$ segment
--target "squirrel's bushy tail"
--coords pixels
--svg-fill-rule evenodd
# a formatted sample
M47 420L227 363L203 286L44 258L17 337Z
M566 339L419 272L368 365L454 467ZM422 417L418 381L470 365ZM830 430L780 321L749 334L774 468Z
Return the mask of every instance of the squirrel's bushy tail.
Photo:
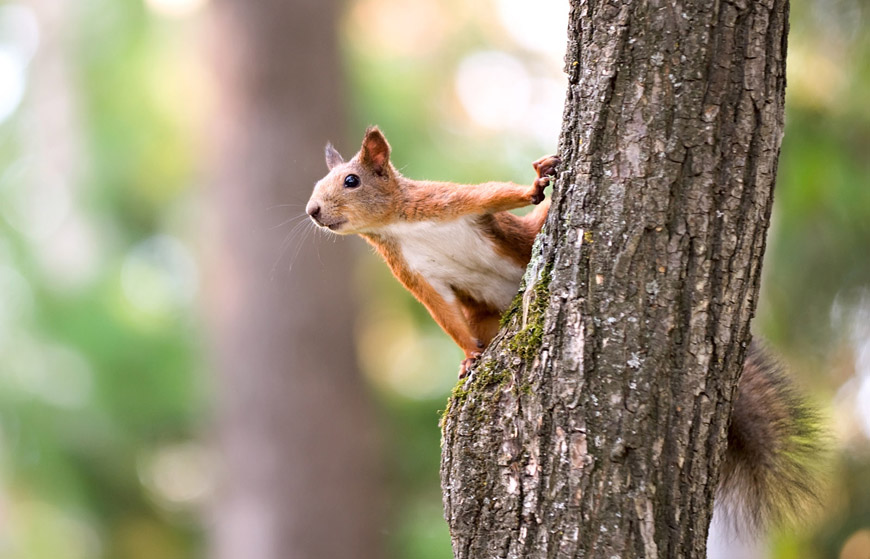
M827 445L818 413L799 394L781 366L754 342L749 349L735 399L717 495L717 506L723 508L734 527L758 531L787 522L798 520L817 499L821 458Z

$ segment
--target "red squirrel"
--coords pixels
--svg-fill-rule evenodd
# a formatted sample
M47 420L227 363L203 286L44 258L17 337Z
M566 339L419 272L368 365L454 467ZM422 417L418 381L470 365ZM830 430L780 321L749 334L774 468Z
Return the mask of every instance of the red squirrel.
M338 234L359 234L380 253L397 279L427 308L434 319L466 354L459 369L461 378L498 331L500 318L517 293L523 274L531 256L532 244L546 217L549 205L543 193L560 162L557 156L545 157L533 163L537 176L530 187L502 181L474 185L414 180L402 176L391 163L389 143L376 126L366 130L361 150L348 162L328 143L325 150L329 173L317 183L305 210L316 224ZM533 204L538 206L522 218L507 211Z
M543 193L561 160L555 156L544 157L532 164L538 176L530 186L498 181L475 185L412 180L402 176L390 162L390 146L378 127L369 127L359 152L348 162L328 143L325 152L329 173L317 183L305 210L316 224L337 234L360 234L383 256L396 278L427 308L436 321L466 353L459 373L462 378L499 329L499 319L516 294L531 256L532 244L547 215L549 203ZM749 350L738 387L728 431L728 444L722 465L717 504L750 528L761 528L797 514L813 500L816 484L815 463L825 445L815 412L800 396L784 373L754 342ZM522 218L506 211L536 203L538 207Z

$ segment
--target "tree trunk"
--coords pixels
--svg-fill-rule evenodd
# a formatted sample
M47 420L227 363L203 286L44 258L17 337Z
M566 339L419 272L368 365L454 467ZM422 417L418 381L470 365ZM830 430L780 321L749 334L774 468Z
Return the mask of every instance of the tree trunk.
M330 244L328 251L320 251L310 239L290 239L289 255L285 241L299 220L276 228L288 215L304 219L304 204L315 182L327 172L322 152L327 139L340 140L343 134L342 88L337 38L339 2L322 0L218 0L214 5L213 59L221 95L212 199L215 204L215 221L208 245L217 249L209 279L219 397L217 440L223 466L211 537L211 556L220 559L368 559L380 557L381 516L378 504L382 490L371 408L351 350L354 315L352 276L353 255L350 244Z
M443 422L442 485L456 558L633 557L703 557L715 488L735 389L750 334L749 323L755 307L783 123L788 1L730 2L687 0L678 3L572 0L567 65L569 84L560 149L563 163L549 216L527 276L527 285L508 315L504 327L467 380L455 389Z

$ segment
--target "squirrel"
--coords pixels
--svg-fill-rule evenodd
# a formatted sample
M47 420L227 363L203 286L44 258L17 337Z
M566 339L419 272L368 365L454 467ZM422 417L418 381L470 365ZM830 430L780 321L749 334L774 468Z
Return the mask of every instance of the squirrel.
M324 150L329 173L316 184L305 211L317 225L339 235L360 234L384 259L397 279L427 308L434 319L466 354L459 371L462 379L498 330L500 318L514 299L531 256L533 242L545 221L550 203L543 194L561 161L553 154L532 163L537 176L530 187L508 182L491 182L474 185L412 180L402 176L390 162L390 145L378 127L368 127L359 152L346 162L329 142ZM824 446L816 412L800 396L782 370L757 343L750 344L735 398L715 502L739 525L761 532L767 525L798 517L803 507L814 500L817 488L814 464ZM538 206L522 218L507 211L533 204Z
M316 224L338 234L359 234L381 254L395 276L428 310L434 319L466 354L460 368L460 377L464 377L470 366L498 331L500 318L515 296L531 255L532 245L546 217L550 201L544 202L544 191L560 162L557 156L545 157L533 163L538 177L530 187L507 182L491 182L475 185L413 180L403 177L389 161L390 146L378 127L370 127L366 132L360 152L347 163L329 143L325 150L329 174L317 183L305 210ZM535 210L522 218L508 211L531 204L539 204Z

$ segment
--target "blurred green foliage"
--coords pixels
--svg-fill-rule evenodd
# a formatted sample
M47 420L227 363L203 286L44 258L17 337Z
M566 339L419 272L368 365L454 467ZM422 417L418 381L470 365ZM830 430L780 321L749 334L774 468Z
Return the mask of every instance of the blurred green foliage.
M17 111L0 123L0 512L0 558L194 557L203 555L201 510L209 493L210 456L203 440L211 397L196 310L197 276L193 258L197 145L208 97L196 48L198 16L170 19L138 0L81 0L38 20L46 23L37 55L26 69L26 96ZM836 480L811 531L776 539L776 557L834 557L858 529L870 527L869 429L861 424L856 388L870 373L860 368L860 351L870 352L862 317L870 317L870 247L870 4L864 0L812 1L793 5L787 119L757 331L776 345L836 421L838 458L831 478ZM352 120L346 138L333 139L347 157L355 150L365 125L379 123L394 146L393 160L408 176L471 182L498 179L526 182L532 177L530 162L554 150L558 133L529 127L541 110L562 111L538 96L546 84L559 81L560 56L522 44L490 6L443 0L402 5L396 0L361 0L350 3L341 25ZM432 559L452 557L438 489L439 433L436 420L455 378L460 353L374 257L365 254L357 271L363 309L358 326L360 361L377 394L388 442L391 526L386 528L393 557ZM457 94L457 69L479 50L506 54L504 91L525 78L530 92L517 123L501 128L480 124ZM33 233L20 223L54 207L39 186L45 168L53 169L70 201L50 228ZM53 267L59 244L81 274ZM364 24L377 27L379 43L354 31ZM57 122L54 103L66 104L69 113ZM63 65L59 83L52 67ZM63 223L80 223L71 233Z
M201 530L190 501L170 492L156 476L175 475L163 454L182 444L195 444L202 432L207 395L198 348L200 335L192 301L165 301L172 271L161 255L137 254L136 247L158 235L178 235L167 216L184 210L185 194L192 185L193 153L189 146L191 131L168 108L172 102L155 89L157 71L171 79L160 57L167 45L161 24L139 3L91 0L61 7L56 13L32 12L40 23L40 45L27 73L30 90L18 112L1 124L0 203L36 219L53 200L39 197L38 181L55 179L71 200L52 228L37 236L0 219L0 269L17 281L17 290L2 290L0 313L21 309L0 341L0 420L2 424L2 507L5 519L0 534L0 558L191 557L200 546ZM44 264L59 243L67 259L84 269L83 280L69 283ZM64 244L67 222L82 223L90 235L78 243ZM142 274L154 274L155 288L131 298L129 282L143 279ZM68 90L50 91L57 83L56 69ZM67 105L70 113L56 113L54 103ZM73 150L76 161L67 160L65 150ZM46 167L58 176L45 176Z

